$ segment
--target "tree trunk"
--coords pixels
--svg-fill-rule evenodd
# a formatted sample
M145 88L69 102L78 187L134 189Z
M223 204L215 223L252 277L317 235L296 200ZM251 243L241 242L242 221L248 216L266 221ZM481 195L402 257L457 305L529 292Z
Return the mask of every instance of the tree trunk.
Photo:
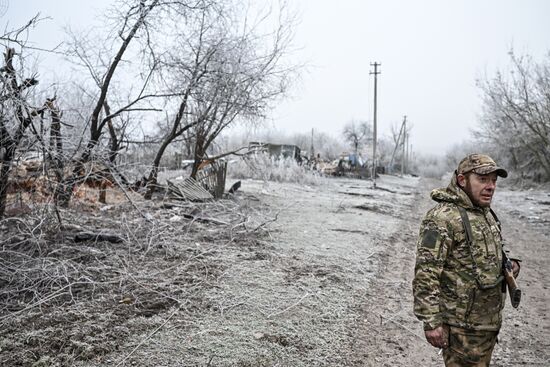
M2 70L6 73L5 82L10 84L11 91L7 96L7 98L13 99L19 102L15 110L15 120L19 123L12 137L4 123L4 115L0 120L0 214L0 218L4 217L6 205L8 185L11 166L16 150L24 137L26 130L32 121L32 118L42 114L46 108L46 104L40 108L29 111L27 107L24 108L24 102L21 97L22 90L38 83L35 78L26 79L24 83L18 86L16 71L13 66L13 59L16 54L15 49L11 48L6 48L4 55L5 65Z
M204 137L200 136L197 136L196 139L194 154L194 160L190 177L196 179L196 174L197 176L198 169L203 159L204 159L205 147Z
M9 182L9 178L12 166L12 163L15 152L17 146L8 136L4 136L2 140L2 145L5 150L2 157L0 157L0 218L4 217L7 201L7 195ZM8 133L4 130L2 134L3 135Z
M64 162L62 137L61 132L61 113L58 108L55 107L54 102L56 97L46 100L46 106L49 110L51 115L50 142L51 162L56 180L56 188L54 192L56 192L63 179Z
M61 114L59 110L55 107L54 103L55 97L54 98L46 100L46 105L50 111L51 117L50 140L50 151L54 153L54 163L56 166L56 168L62 168L63 156L63 146L61 132Z
M108 123L109 119L104 119L100 121L100 114L106 100L110 85L116 70L123 57L126 50L140 28L145 24L145 20L149 13L158 5L159 1L155 0L147 6L143 1L139 6L141 7L139 16L125 37L122 37L123 41L107 70L102 83L99 96L90 118L90 138L86 147L80 158L76 160L74 168L70 176L59 185L54 198L57 204L67 207L71 199L74 188L80 177L80 173L84 167L84 164L89 161L93 151L100 139L104 126Z
M99 202L103 204L106 204L106 191L107 185L105 181L104 181L100 184L99 191Z
M175 137L171 136L165 140L162 144L154 159L151 171L147 179L146 185L147 189L144 195L144 199L149 200L151 199L154 192L156 188L159 168L162 157L168 145L172 142Z
M0 218L3 218L6 209L6 205L8 186L9 175L10 171L11 161L2 160L0 171Z
M83 172L85 163L88 162L92 152L94 148L97 144L97 139L91 139L88 144L85 150L79 159L75 163L74 161L74 166L70 175L62 180L62 182L57 186L56 191L54 195L54 202L58 205L62 207L68 207L77 182L81 179L81 172Z

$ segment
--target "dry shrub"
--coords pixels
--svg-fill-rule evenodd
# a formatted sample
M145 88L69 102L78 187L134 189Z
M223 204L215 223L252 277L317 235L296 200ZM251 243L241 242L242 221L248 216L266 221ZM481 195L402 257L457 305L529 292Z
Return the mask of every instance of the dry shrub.
M255 179L267 181L284 182L296 183L310 185L318 185L322 183L324 179L317 171L314 171L305 165L299 164L295 159L289 158L278 158L272 157L266 154L259 154L244 157L238 160L230 162L228 169L228 173L232 178L249 179Z
M414 169L419 175L423 177L439 179L449 171L449 167L447 163L444 158L438 156L432 155L418 155L416 160Z
M170 310L183 312L189 317L198 317L212 306L203 294L210 288L214 287L227 265L223 250L233 245L248 255L248 247L256 249L258 240L267 234L267 227L273 220L273 214L256 201L245 198L201 203L170 201L165 202L137 201L133 203L125 202L95 210L83 201L79 207L59 208L62 224L58 223L52 210L38 210L38 206L29 214L20 217L0 219L0 362L1 366L30 365L74 365L75 361L93 360L112 352L133 332L144 332L157 325L159 318L155 317ZM74 236L82 231L118 235L124 239L123 243L89 240L81 242Z

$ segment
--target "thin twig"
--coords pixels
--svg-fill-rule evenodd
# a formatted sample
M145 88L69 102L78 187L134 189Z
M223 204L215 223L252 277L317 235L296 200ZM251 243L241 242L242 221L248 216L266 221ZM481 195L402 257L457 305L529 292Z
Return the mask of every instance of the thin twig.
M305 295L300 298L297 302L284 309L281 311L274 313L268 314L267 317L268 318L274 317L284 313L297 306L306 298L311 295L308 293L305 294Z
M425 340L424 336L421 336L416 333L410 329L394 320L393 319L379 313L378 312L371 309L370 312L372 312L376 314L381 318L383 318L387 320L388 321L392 322L398 326L412 334L414 336L424 341Z
M173 311L167 319L150 334L145 338L127 355L118 363L115 367L121 366L132 354L140 348L143 344L157 333L160 329L166 325L175 314L179 311L179 307Z

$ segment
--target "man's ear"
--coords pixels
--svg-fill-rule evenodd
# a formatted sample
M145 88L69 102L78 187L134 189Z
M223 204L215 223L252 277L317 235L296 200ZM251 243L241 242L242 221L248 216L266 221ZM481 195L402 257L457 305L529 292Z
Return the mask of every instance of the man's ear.
M463 174L457 174L457 180L459 187L465 187L466 179L465 175Z

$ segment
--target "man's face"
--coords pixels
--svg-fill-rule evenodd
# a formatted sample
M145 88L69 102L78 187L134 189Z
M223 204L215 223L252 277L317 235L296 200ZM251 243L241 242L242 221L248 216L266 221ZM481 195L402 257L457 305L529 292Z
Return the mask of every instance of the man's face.
M473 203L475 205L479 207L489 207L496 188L497 176L496 172L484 175L479 175L473 172L465 176L460 174L458 178L460 185L467 194Z

